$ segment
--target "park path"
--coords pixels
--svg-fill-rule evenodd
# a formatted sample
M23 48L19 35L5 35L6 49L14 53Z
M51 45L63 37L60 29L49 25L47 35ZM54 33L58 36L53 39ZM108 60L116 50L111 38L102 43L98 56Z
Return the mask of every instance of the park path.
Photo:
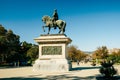
M68 72L48 72L50 71L46 72L34 72L32 69L34 68L30 67L24 67L12 68L8 68L0 69L0 79L3 80L96 80L96 76L99 76L100 75L99 71L99 67L101 66L96 66L94 67L89 64L90 63L86 64L80 63L80 65L78 65L74 63L73 66L73 70ZM118 70L120 74L120 64L119 66L115 66Z

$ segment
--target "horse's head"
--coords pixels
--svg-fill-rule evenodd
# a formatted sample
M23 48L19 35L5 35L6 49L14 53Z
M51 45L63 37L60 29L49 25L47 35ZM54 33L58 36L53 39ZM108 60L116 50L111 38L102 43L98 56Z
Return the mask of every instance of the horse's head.
M44 16L43 15L42 20L45 24L46 22L51 20L50 16Z

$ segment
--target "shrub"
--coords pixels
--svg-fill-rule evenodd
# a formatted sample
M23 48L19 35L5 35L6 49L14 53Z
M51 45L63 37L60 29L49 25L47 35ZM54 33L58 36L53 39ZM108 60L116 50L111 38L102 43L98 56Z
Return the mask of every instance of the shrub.
M112 61L103 61L102 63L101 61L101 66L102 66L99 71L104 77L109 78L113 77L116 73L117 75L117 70L115 69L113 65L115 63Z

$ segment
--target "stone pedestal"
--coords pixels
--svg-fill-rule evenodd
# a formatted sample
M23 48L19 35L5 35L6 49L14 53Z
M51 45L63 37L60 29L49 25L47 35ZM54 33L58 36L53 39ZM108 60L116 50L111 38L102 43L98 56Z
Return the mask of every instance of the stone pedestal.
M59 34L53 34L49 35L42 35L34 40L39 44L39 58L36 60L34 66L33 64L34 71L69 71L72 67L71 63L68 59L67 61L67 46L72 40L65 35Z

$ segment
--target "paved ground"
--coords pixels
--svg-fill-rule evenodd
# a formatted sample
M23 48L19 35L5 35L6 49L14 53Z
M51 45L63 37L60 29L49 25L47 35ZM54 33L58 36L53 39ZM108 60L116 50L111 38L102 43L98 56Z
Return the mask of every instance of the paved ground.
M0 80L102 80L96 77L97 76L101 76L99 72L99 70L100 66L94 66L96 67L91 66L88 62L88 64L82 64L81 62L79 66L78 66L75 64L73 64L73 71L65 72L42 72L43 73L39 72L34 72L32 69L32 67L27 67L11 68L1 68L0 71ZM118 69L118 72L117 76L119 76L120 74L120 65L118 65L114 67ZM118 78L117 80L119 80Z

